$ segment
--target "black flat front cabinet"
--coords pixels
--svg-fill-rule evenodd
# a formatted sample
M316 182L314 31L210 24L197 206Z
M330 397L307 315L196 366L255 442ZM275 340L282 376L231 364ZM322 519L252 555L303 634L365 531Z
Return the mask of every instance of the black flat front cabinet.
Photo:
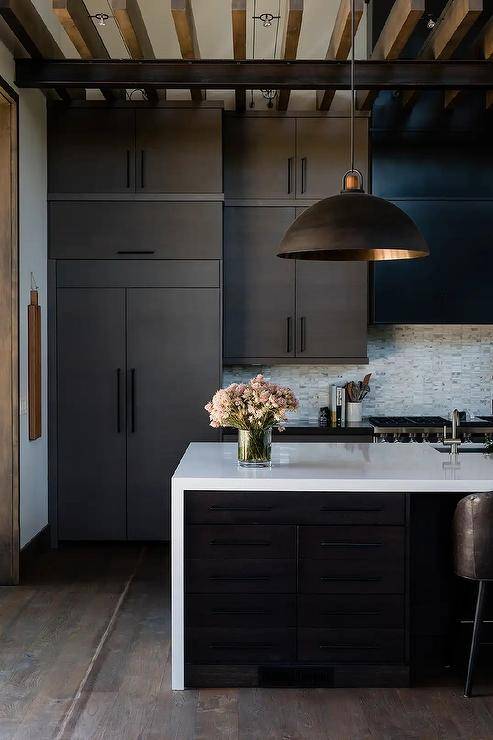
M262 118L226 116L224 126L225 182L224 186L226 196L232 198L281 198L294 199L296 195L296 177L295 144L296 118Z
M107 539L161 540L169 538L169 509L170 479L189 441L218 440L218 433L210 428L204 406L220 383L220 292L217 288L60 288L57 293L58 355L58 537L66 540Z
M118 193L128 193L134 191L134 111L121 109L68 109L64 107L52 111L49 118L48 161L49 180L48 191L54 193L93 193L97 192Z
M243 360L272 357L285 358L295 356L294 332L295 328L295 263L291 260L283 260L277 257L278 246L283 234L295 217L295 208L258 207L226 207L225 212L224 289L225 310L224 315L225 345L224 349L226 361L233 359Z
M217 110L156 109L136 111L136 149L137 191L151 193L222 193L222 159L221 112Z
M204 406L220 384L219 370L220 338L218 329L220 313L220 298L218 289L177 288L173 289L128 289L127 294L127 362L129 390L128 396L127 483L127 530L129 539L163 539L163 532L169 538L169 515L170 479L179 460L190 441L218 441L218 432L210 427Z
M74 289L59 289L57 293L58 367L58 532L60 539L124 539L126 535L125 483L126 479L124 386L125 380L125 289L108 289L78 288Z

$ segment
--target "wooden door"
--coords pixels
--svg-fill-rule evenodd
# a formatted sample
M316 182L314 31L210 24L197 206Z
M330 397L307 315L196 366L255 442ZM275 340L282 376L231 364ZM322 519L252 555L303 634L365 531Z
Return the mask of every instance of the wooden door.
M295 283L295 261L277 257L282 236L295 217L295 209L288 207L225 207L224 273L224 349L226 362L249 361L256 362L276 358L294 357Z
M127 538L137 540L161 540L170 538L170 478L190 441L219 441L218 431L211 428L204 406L221 383L220 372L220 289L195 288L153 289L144 288L127 290L128 425L127 430Z
M58 460L58 538L64 540L99 540L126 539L125 488L125 419L124 396L125 361L125 289L59 288L57 294Z
M297 132L297 184L296 189L297 197L318 199L337 194L341 191L343 174L350 168L350 121L348 117L338 118L322 117L324 118L298 118L296 122ZM368 119L358 117L355 122L355 137L356 167L363 173L365 189L368 189L367 175L368 171Z
M55 109L49 117L48 130L48 152L49 192L54 193L125 193L134 191L134 130L135 114L134 110L114 109L64 109Z
M138 191L153 193L221 193L223 189L222 182L222 140L221 123L222 111L213 109L150 109L136 111L136 179Z
M230 198L281 198L291 200L295 198L296 183L295 160L295 118L259 118L230 116L225 118L224 146L225 150L225 195Z

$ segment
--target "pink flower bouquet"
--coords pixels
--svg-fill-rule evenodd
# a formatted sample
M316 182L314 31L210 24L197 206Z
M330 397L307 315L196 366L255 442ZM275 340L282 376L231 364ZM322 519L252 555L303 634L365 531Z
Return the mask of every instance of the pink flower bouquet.
M211 401L204 407L210 416L211 427L234 427L239 430L238 441L238 454L240 465L260 467L270 465L271 443L271 429L276 425L282 432L287 412L295 410L299 405L291 389L267 382L262 375L257 375L248 384L236 383L217 391Z

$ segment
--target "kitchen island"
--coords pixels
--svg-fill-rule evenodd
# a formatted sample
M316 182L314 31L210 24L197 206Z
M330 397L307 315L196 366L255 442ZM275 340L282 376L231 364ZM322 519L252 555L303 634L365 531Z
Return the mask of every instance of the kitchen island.
M450 551L450 522L456 503L464 494L493 490L493 455L471 454L454 459L425 444L299 443L274 443L272 467L264 469L238 468L235 444L194 443L189 446L172 479L172 689L201 686L405 686L419 678L422 665L437 666L450 659L457 603Z

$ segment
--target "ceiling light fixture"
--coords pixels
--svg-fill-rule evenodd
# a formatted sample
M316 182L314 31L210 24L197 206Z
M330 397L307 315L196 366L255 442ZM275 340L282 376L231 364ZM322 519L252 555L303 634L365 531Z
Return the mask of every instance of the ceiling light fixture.
M435 28L436 24L436 22L433 17L432 14L428 14L427 24L427 29L431 30Z
M259 15L252 16L252 20L260 20L265 28L271 27L274 20L280 20L280 15L275 16L272 14L267 12Z
M288 229L280 245L278 256L284 258L329 261L368 261L406 259L422 257L429 255L428 246L413 220L392 202L364 193L362 173L355 167L354 129L355 125L355 55L354 47L355 31L355 1L351 0L351 77L350 168L343 176L341 193L320 201L303 212Z
M105 27L106 26L106 22L110 17L107 13L101 12L99 12L95 14L90 16L92 18L96 20L97 20L97 24L101 27Z

